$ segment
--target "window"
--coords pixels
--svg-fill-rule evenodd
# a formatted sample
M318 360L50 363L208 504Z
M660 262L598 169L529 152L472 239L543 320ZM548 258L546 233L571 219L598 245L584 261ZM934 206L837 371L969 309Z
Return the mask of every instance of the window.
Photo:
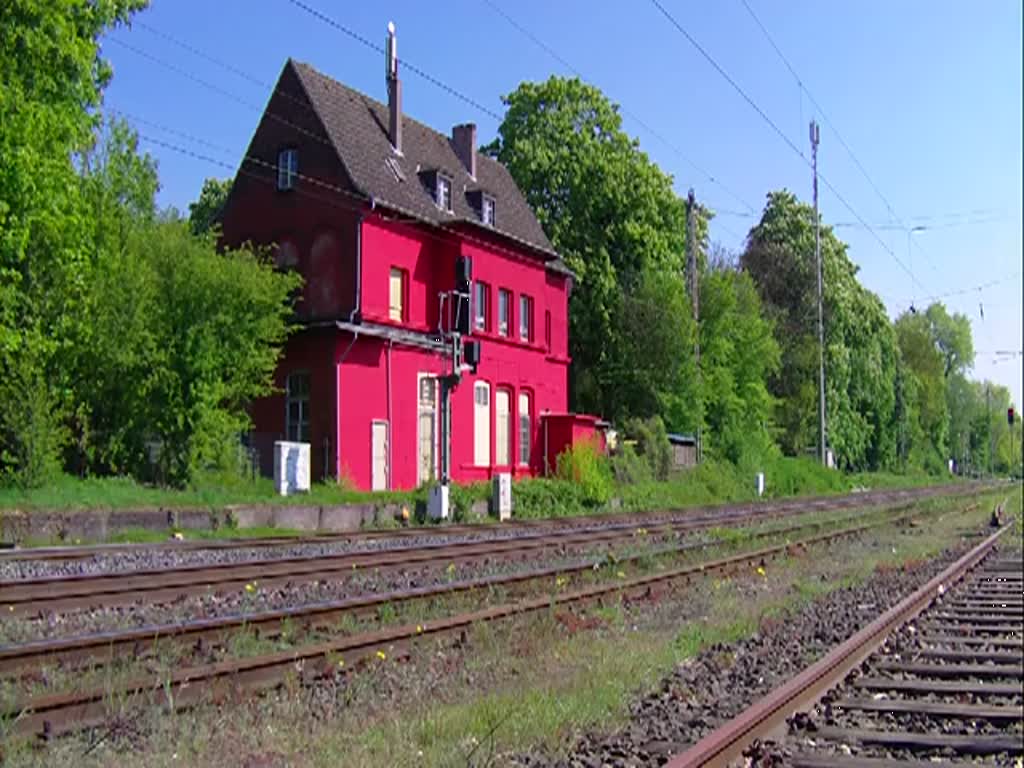
M310 378L307 372L290 373L286 381L286 439L295 442L310 442L309 402L310 396Z
M549 310L545 310L545 345L546 349L550 354L551 350L551 314Z
M293 148L288 148L280 151L278 155L277 176L277 186L279 190L289 190L294 188L298 173L298 150Z
M474 290L474 328L478 330L487 330L488 295L488 286L484 283L476 282Z
M510 391L503 389L498 389L495 394L496 444L496 456L495 465L500 466L509 466L511 462L511 441L512 437L510 403Z
M533 302L532 298L526 295L520 295L519 304L519 336L521 340L528 341L532 341L533 311Z
M438 207L445 211L452 211L452 192L451 187L452 183L450 178L439 174L437 177L437 183L436 198Z
M484 382L477 382L474 386L474 464L478 466L490 466L490 389L488 384Z
M496 203L494 198L483 194L481 202L481 218L483 223L489 226L495 226L495 221Z
M498 328L500 336L509 336L511 293L507 290L503 289L499 289L498 296Z
M530 395L526 392L520 392L518 400L519 432L519 466L529 466L531 454L531 422Z
M405 297L407 284L406 271L399 268L392 267L390 270L389 283L389 319L400 322L405 319Z

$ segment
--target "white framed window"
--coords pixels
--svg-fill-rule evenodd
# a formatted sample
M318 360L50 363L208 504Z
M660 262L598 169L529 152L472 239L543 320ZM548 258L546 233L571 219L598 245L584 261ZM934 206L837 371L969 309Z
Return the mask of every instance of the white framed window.
M286 380L286 440L296 442L310 442L310 425L309 412L310 390L310 375L306 372L296 372L289 375Z
M511 292L504 289L499 289L498 294L498 330L500 335L505 336L509 335L511 300Z
M277 186L279 190L288 190L293 189L297 180L298 172L298 150L294 148L288 148L280 151L278 155L277 174Z
M506 389L497 389L495 393L495 419L496 441L496 452L495 465L500 466L509 466L511 462L511 452L512 429L510 405L511 397L510 391Z
M481 219L484 224L491 226L495 226L496 203L495 199L488 195L483 195L481 205Z
M519 300L519 336L521 340L527 341L531 341L533 336L533 299L529 296L521 294Z
M405 319L405 307L404 302L406 291L406 271L399 268L391 267L389 277L389 319L400 322Z
M478 281L474 285L474 328L478 330L487 330L488 295L489 291L487 284Z
M531 411L530 394L526 392L520 392L518 399L519 451L518 462L520 466L529 466L531 457L531 440L532 436L531 425Z
M451 179L438 173L437 180L437 187L436 194L437 204L440 209L451 212L452 208L452 184Z
M485 382L475 382L474 387L474 465L479 466L490 466L490 386Z

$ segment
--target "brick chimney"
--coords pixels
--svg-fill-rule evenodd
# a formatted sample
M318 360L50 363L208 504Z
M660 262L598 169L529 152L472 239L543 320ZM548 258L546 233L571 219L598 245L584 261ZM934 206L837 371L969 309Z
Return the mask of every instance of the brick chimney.
M472 178L476 179L476 126L473 122L468 124L457 125L452 128L452 143L455 153Z
M402 127L401 84L398 75L397 42L395 32L395 26L393 22L389 22L387 27L388 33L386 41L386 80L388 96L389 118L389 139L396 153L402 154Z

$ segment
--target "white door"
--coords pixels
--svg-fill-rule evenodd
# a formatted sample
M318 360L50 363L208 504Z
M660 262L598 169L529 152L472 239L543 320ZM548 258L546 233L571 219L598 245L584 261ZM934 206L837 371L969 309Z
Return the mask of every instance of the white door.
M418 379L418 481L421 485L431 482L437 475L436 450L437 441L436 432L437 414L436 410L437 392L437 381L436 377L421 374Z
M490 389L488 383L478 382L474 386L474 465L479 466L490 466Z
M372 426L372 481L371 490L388 490L388 425L386 421L373 421Z
M510 396L507 390L497 389L495 394L496 440L496 466L508 466L511 462L510 442L511 438L510 419Z

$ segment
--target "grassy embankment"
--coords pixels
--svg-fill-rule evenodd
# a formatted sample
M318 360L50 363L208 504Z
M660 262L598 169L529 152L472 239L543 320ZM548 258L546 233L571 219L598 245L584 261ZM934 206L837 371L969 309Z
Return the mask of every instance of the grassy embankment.
M39 489L0 488L0 512L13 509L25 511L48 510L175 508L222 509L231 505L343 504L347 503L408 504L412 510L426 498L426 489L371 493L354 490L344 484L316 483L308 494L286 497L275 495L270 479L243 480L208 477L183 490L142 485L127 478L77 478L65 476ZM622 510L676 509L706 504L751 500L755 497L753 469L742 470L728 463L708 462L697 468L681 472L664 482L648 481L611 486L611 501L597 502L577 483L556 479L517 480L513 490L516 518L532 518L580 515ZM848 474L823 468L811 459L775 458L758 467L766 476L766 498L801 495L822 495L846 492L856 488L908 487L947 481L930 475L878 473ZM486 483L452 487L452 500L457 521L466 518L473 502L487 500L491 491ZM163 537L161 533L128 531L118 538L132 540ZM247 535L282 535L290 532L281 529L250 529ZM210 534L199 530L185 535L202 537Z

